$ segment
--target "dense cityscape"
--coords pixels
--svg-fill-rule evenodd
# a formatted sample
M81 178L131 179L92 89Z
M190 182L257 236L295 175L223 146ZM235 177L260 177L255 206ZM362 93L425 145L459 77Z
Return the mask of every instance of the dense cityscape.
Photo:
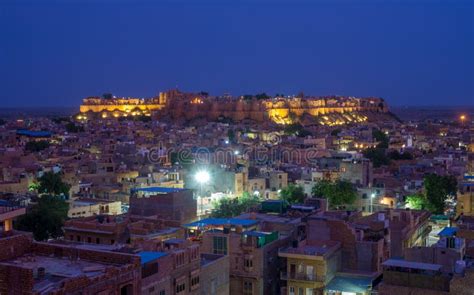
M0 295L474 295L474 0L0 0Z
M327 97L270 95L212 96L205 92L190 93L172 89L149 99L119 98L109 93L85 99L75 113L65 117L33 116L2 120L0 128L1 146L0 219L3 224L0 239L0 294L307 294L472 294L474 271L474 195L473 123L470 113L460 113L448 120L439 119L403 121L390 111L390 106L381 98Z

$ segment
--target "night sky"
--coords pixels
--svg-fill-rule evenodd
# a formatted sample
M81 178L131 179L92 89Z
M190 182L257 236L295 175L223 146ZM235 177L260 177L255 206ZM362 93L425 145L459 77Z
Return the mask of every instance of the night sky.
M0 0L0 100L3 107L30 106L79 106L83 97L109 92L122 96L150 97L159 92L176 86L185 91L207 91L216 95L226 93L237 95L261 92L295 94L302 91L306 94L323 95L335 94L359 96L378 96L386 98L391 105L474 105L474 1L358 1L281 1L260 0L250 1L157 1L65 0L61 1L23 0Z

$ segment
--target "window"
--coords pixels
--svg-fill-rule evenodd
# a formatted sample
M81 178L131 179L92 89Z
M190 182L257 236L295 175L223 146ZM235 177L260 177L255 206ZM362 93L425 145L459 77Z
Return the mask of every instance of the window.
M213 238L213 254L220 254L227 255L227 238L225 237L216 236L214 237Z
M159 294L160 295L166 295L166 294L165 290L161 290Z
M299 289L298 287L298 295L304 295L304 289L300 287Z
M88 237L87 240L88 243L91 243L91 239L92 241L91 237Z
M296 272L301 273L305 272L304 271L304 267L303 264L298 264L298 271Z
M244 281L243 292L244 295L252 295L253 293L253 286L252 282L246 281Z
M153 293L155 291L155 287L153 286L154 287L150 287L148 290L149 293Z
M295 287L289 287L289 295L295 295Z
M184 264L185 264L185 253L183 252L178 252L177 254L176 252L175 258L176 266L180 266Z
M78 242L82 241L81 240L80 236L78 236L76 237Z
M246 258L244 264L246 268L252 268L253 266L253 260L250 258Z
M112 246L115 242L114 239L111 239L111 244Z
M181 283L183 284L178 284L176 287L176 293L180 293L186 290L186 288L185 283Z
M193 287L199 285L199 278L200 280L199 276L194 276L196 277L192 277L191 280L191 287Z
M100 244L100 238L96 238L96 244Z
M313 288L306 288L306 295L313 295Z

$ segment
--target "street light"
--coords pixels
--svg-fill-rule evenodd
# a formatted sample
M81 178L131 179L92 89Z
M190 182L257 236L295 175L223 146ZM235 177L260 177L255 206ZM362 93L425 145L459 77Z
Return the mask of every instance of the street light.
M208 172L204 170L200 170L202 171L198 171L195 175L195 180L199 183L200 187L199 198L200 198L201 208L201 213L202 215L203 207L202 190L203 184L209 182L210 178L210 176Z
M369 212L373 213L373 200L375 197L375 193L372 193L370 199L370 203L371 211Z
M210 176L208 172L203 170L202 171L198 171L195 176L195 180L201 184L207 183L210 179Z

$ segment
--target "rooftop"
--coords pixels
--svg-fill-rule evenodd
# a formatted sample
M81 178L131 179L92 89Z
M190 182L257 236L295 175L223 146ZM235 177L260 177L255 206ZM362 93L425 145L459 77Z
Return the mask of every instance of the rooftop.
M425 263L408 261L404 260L393 259L389 259L382 263L383 266L394 267L406 268L424 270L435 271L439 271L442 267L442 265L436 264Z
M143 251L138 253L141 259L141 263L142 265L157 259L162 257L168 255L167 253L163 252L153 252Z
M45 275L42 277L35 275L35 282L33 290L39 292L43 292L52 287L60 285L63 280L66 279L80 276L93 277L104 274L107 266L101 263L92 262L78 259L73 261L67 258L62 258L45 256L26 255L1 263L5 265L13 265L32 270L34 275L40 267L45 268Z
M187 224L183 225L183 226L188 228L192 227L196 227L217 226L222 226L226 225L237 226L249 227L257 224L259 222L256 220L249 219L227 218L208 218L204 219Z
M356 293L365 293L369 289L371 289L372 285L372 279L368 277L353 277L336 275L329 283L325 288L325 291L332 291L347 292L351 294Z
M329 255L334 252L340 248L340 243L335 241L315 241L308 245L303 242L297 247L290 247L280 250L280 256L284 256L287 254L292 254L310 256L320 256Z
M132 193L137 192L149 193L158 194L164 194L178 192L186 190L187 189L178 188L158 187L146 187L144 188L136 188L132 189Z
M438 233L438 236L443 237L451 237L457 234L458 228L456 227L446 227Z

